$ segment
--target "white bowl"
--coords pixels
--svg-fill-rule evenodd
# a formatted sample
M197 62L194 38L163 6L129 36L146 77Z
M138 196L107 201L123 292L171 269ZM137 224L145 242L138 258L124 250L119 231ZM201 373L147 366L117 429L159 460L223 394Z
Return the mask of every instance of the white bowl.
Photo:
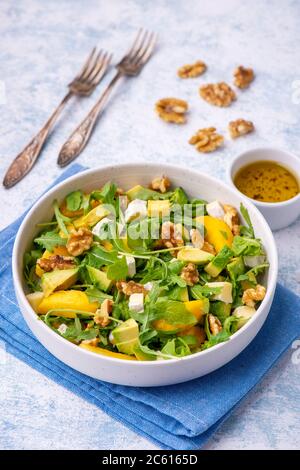
M278 266L276 246L271 232L266 222L258 210L245 198L218 180L199 172L171 165L147 164L138 163L109 166L82 172L57 185L39 200L28 213L19 230L15 242L13 253L13 276L16 294L22 313L29 327L41 343L55 356L63 362L77 370L92 377L113 383L134 386L158 386L184 382L209 373L227 363L240 353L254 338L264 323L272 304L276 283ZM212 200L218 199L238 207L241 201L248 208L257 236L262 239L271 267L265 275L264 282L267 286L267 294L254 317L241 329L231 337L229 341L199 353L178 359L143 362L127 361L98 355L82 349L61 337L40 321L25 297L26 288L22 272L23 254L28 249L37 232L36 224L51 218L53 213L52 203L54 199L62 200L70 192L78 188L89 190L102 185L109 180L114 181L121 187L127 189L138 183L147 185L152 178L162 174L167 175L175 186L181 186L186 189L190 196Z
M228 177L229 183L241 194L242 194L237 188L234 183L234 179L238 171L243 167L253 162L261 160L274 161L290 170L295 177L298 178L298 183L300 187L300 158L289 152L277 148L267 147L260 148L255 148L239 154L232 162L228 171ZM273 231L284 228L293 223L300 216L300 193L292 198L283 202L273 203L257 201L250 198L247 198L254 203L264 216Z

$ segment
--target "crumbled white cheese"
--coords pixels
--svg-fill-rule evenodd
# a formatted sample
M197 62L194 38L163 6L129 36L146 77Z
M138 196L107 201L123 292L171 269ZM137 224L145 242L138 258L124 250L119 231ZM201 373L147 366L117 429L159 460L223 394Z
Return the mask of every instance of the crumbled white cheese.
M111 217L105 217L101 220L93 227L92 232L93 234L101 239L105 234L104 230L103 230L106 225L110 224L115 220Z
M127 255L125 257L128 269L128 275L129 277L133 277L136 273L136 264L135 259L133 256ZM123 255L121 255L117 257L122 259Z
M144 310L144 297L143 293L135 293L131 295L130 294L129 301L129 305L128 303L129 309L130 310L132 310L138 313L142 313Z
M224 302L225 303L232 303L233 299L232 298L232 284L229 282L224 281L226 282L212 282L206 283L206 286L210 287L221 288L220 293L216 294L215 294L210 298L213 300L219 300Z
M66 333L67 329L68 328L66 324L62 323L59 327L58 329L59 333L63 334L62 335Z
M151 282L146 282L148 283L144 284L144 288L149 291L151 291L153 287L153 283Z
M244 256L243 259L246 266L251 267L251 268L264 263L266 261L266 257L263 255L259 256Z
M127 208L125 212L125 222L129 222L133 220L140 219L146 217L148 213L147 208L147 201L142 200L138 199L135 199L129 203Z
M223 219L225 214L224 210L221 204L216 200L206 205L206 210L209 216L211 216L219 219Z

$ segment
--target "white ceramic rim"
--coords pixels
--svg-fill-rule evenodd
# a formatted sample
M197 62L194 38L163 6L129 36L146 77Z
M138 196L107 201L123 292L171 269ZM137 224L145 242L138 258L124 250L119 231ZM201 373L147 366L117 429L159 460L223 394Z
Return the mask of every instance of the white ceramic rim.
M38 205L42 205L45 199L63 187L67 182L80 180L82 176L92 174L98 171L115 169L144 167L144 163L133 163L108 165L86 170L78 173L66 179L62 182L56 185L40 198L29 211L25 217L17 233L13 249L12 262L12 270L15 289L18 297L27 305L27 309L36 320L37 315L27 300L18 271L18 260L17 256L21 239L23 235L23 229ZM258 209L254 205L249 198L242 195L241 202L251 207L257 218L264 228L273 243L270 248L273 260L273 264L270 268L270 278L266 295L256 313L255 318L260 315L265 304L272 300L272 297L275 291L278 271L278 257L275 242L270 228L266 221ZM209 349L180 358L168 359L167 364L176 363L180 360L185 362L197 357L202 357L214 354L215 350L223 348L230 342L235 340L238 336L243 335L245 331L250 325L254 318L251 318L243 327L231 336L229 341L218 344ZM65 346L77 353L95 357L95 353L86 350L77 346L60 336L52 330L43 322L41 322L48 334L53 336L54 341L63 342ZM203 175L213 185L217 184L222 187L227 191L233 191L228 185L217 179L196 170L190 170L184 167L170 164L163 164L162 167L178 170L189 171L202 177ZM166 364L164 359L153 361L130 361L130 366L139 367L157 368L161 364ZM126 360L107 356L99 354L99 361L117 362L125 366ZM146 166L152 166L148 162Z
M250 201L258 207L274 207L279 208L287 206L292 203L300 199L300 192L292 198L285 201L279 202L268 202L258 201L251 198L247 196L239 190L236 186L234 182L234 178L237 172L241 169L243 165L240 165L233 176L233 166L237 164L241 160L249 153L252 152L258 153L264 151L273 151L280 152L287 155L291 158L295 160L299 167L299 174L300 172L300 159L297 155L293 153L280 148L265 146L267 147L259 147L247 150L235 156L231 162L227 171L229 179L236 190ZM290 171L297 180L300 188L300 179L290 167L283 161L279 159L274 158L273 161L277 162L283 167ZM258 157L253 157L253 163L256 161L265 160L262 158L261 160L258 155Z

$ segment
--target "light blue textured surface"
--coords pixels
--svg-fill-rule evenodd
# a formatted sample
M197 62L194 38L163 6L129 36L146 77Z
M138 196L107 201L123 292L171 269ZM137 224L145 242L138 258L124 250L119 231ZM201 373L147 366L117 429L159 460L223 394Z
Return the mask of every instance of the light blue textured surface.
M295 53L300 40L300 7L298 2L288 0L241 2L234 0L220 1L103 1L39 1L0 2L1 63L0 78L6 84L6 104L1 106L1 152L0 171L2 175L10 160L39 128L65 91L64 85L71 79L87 52L95 43L115 52L115 61L124 53L124 44L129 44L137 28L142 25L158 31L160 35L159 49L140 77L125 84L118 91L102 119L89 145L79 159L82 164L94 166L109 162L160 160L188 165L222 178L228 163L234 154L255 145L267 144L278 145L299 153L299 105L292 103L292 83L300 78L300 66ZM154 448L151 444L109 418L104 413L68 392L10 356L6 359L0 356L0 448ZM290 360L294 351L290 350L280 363L256 389L210 441L208 448L299 448L299 380L300 364ZM101 92L103 83L91 98L73 103L61 120L34 171L19 185L8 192L1 189L2 205L0 227L4 227L23 211L59 173L55 160L61 144ZM201 83L220 80L231 81L233 67L240 64L254 66L257 77L251 88L239 94L237 102L227 109L213 108L199 99L198 88ZM243 117L253 120L257 128L257 133L235 142L226 141L225 148L210 155L201 155L186 143L193 131L202 126L214 125L224 133L228 120ZM290 227L275 234L280 256L280 281L299 294L300 288L296 273L299 269L300 221ZM153 105L157 98L170 95L189 100L191 112L187 126L178 127L165 124L156 118L153 112ZM176 67L199 58L205 60L210 68L204 76L194 80L182 81L176 78Z

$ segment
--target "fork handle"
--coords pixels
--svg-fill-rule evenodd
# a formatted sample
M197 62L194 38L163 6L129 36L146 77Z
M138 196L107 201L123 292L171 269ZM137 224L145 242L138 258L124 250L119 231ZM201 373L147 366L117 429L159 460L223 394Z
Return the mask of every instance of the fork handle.
M15 159L9 167L4 177L3 184L7 189L10 188L20 181L31 169L36 161L47 138L51 129L68 101L73 94L73 92L69 91L52 114L43 127L38 133Z
M57 162L59 166L63 167L68 165L72 161L82 152L88 142L97 120L97 119L103 110L106 103L115 85L123 75L122 71L118 71L106 88L101 96L85 118L67 140L61 148Z

